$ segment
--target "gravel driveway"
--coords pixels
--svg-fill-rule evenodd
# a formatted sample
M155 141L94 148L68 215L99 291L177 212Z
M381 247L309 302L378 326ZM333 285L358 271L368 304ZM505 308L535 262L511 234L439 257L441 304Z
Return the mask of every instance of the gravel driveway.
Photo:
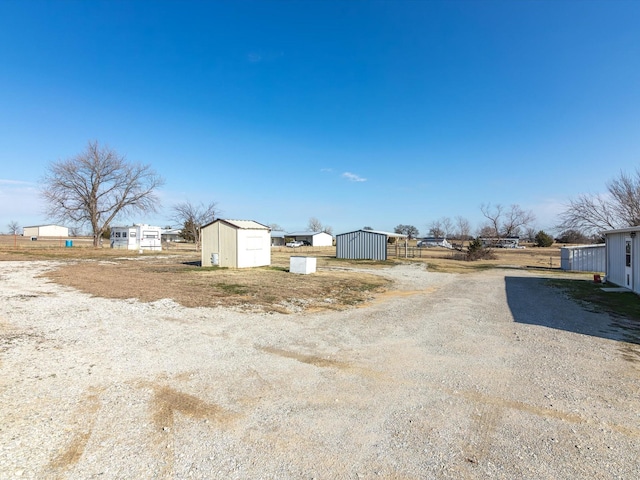
M379 271L396 280L396 290L363 307L346 311L297 314L247 314L228 309L186 309L167 299L152 303L94 298L36 277L56 264L51 262L0 262L0 478L200 479L473 478L587 479L640 478L640 358L637 331L617 319L586 311L530 272L506 269L463 275L429 273L415 264Z

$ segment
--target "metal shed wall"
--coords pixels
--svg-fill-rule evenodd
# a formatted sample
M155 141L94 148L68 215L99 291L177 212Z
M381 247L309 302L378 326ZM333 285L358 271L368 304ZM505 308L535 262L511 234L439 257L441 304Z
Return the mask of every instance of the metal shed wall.
M606 270L605 270L607 281L617 285L629 288L636 293L640 293L640 235L638 235L640 229L634 231L628 229L620 231L605 232L606 244ZM628 285L627 283L625 261L625 239L631 239L632 250L631 261L632 259L630 280Z
M270 243L270 233L268 229L243 229L237 231L237 267L240 268L264 266L270 265L271 252Z
M606 268L606 273L607 281L621 286L625 284L625 263L624 240L624 234L618 234L614 235L607 235L606 238L607 261Z
M237 229L227 224L216 221L202 228L201 233L201 266L212 266L212 253L218 255L218 265L222 267L237 268L237 239L236 235Z
M364 230L352 232L336 235L336 258L355 259L387 260L387 236L383 234Z
M597 272L605 272L606 268L606 251L605 244L594 245L567 247L561 247L561 270Z

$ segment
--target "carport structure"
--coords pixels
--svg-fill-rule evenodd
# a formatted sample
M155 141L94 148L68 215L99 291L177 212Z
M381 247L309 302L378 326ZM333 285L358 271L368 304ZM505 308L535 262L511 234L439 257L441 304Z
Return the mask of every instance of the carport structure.
M407 238L407 235L381 231L360 229L356 231L336 235L336 258L353 259L388 260L387 248L390 238Z

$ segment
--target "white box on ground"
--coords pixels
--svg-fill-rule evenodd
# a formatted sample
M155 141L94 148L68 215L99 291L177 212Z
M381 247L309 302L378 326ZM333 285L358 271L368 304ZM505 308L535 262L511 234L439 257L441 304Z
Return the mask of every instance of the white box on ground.
M316 272L316 258L314 257L290 256L290 273L303 274L308 274Z

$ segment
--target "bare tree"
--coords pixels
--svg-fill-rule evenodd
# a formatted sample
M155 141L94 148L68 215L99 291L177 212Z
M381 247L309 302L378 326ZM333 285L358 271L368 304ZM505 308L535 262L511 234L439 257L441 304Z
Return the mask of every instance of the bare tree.
M570 200L566 208L560 215L560 224L556 227L560 230L576 230L588 234L595 234L604 230L640 225L640 169L636 169L634 176L622 172L615 178L606 184L607 194L581 194L576 198Z
M496 231L494 227L488 224L485 224L478 229L477 234L478 237L488 237L486 238L496 237L496 239L499 235Z
M428 232L430 236L438 238L441 238L445 236L445 232L444 231L440 220L435 220L430 223Z
M331 226L324 225L315 217L311 217L307 227L309 231L314 232L324 232L328 234L332 235L333 230Z
M14 220L11 220L7 225L9 233L14 235L18 234L20 227L18 222Z
M200 231L202 226L212 222L219 213L215 202L211 202L206 205L202 203L195 204L188 201L172 206L173 213L172 220L183 226L181 235L185 240L194 242L199 251L201 243Z
M483 215L488 221L488 225L495 233L496 237L511 237L519 235L522 228L527 226L535 220L535 215L530 211L525 211L518 205L514 204L507 208L499 204L492 207L490 204L482 204L481 211Z
M448 237L453 234L453 222L450 218L445 216L441 218L441 222L445 235L445 237Z
M465 217L457 216L455 220L456 230L455 234L458 238L458 239L462 241L466 240L471 237L471 227L470 223Z
M104 229L116 218L127 213L156 211L159 202L154 191L164 183L163 179L148 165L128 163L124 157L108 146L100 146L97 141L89 142L85 151L72 158L51 163L43 179L41 193L47 204L46 213L49 218L59 221L69 221L77 226L90 225L93 237L93 246L98 247Z
M284 231L284 230L279 224L275 223L271 223L267 226L273 231Z
M316 232L321 232L323 228L322 223L315 217L311 217L309 220L308 225L307 227L309 231Z
M446 238L452 233L453 229L453 224L450 218L445 216L438 219L439 220L432 221L429 227L429 234L434 237L441 238Z
M526 240L529 242L534 242L535 240L536 235L539 233L534 226L530 226L526 228L525 233Z
M407 235L408 239L412 239L416 238L419 234L418 230L415 226L411 225L407 225L401 224L394 228L394 232L397 233Z

